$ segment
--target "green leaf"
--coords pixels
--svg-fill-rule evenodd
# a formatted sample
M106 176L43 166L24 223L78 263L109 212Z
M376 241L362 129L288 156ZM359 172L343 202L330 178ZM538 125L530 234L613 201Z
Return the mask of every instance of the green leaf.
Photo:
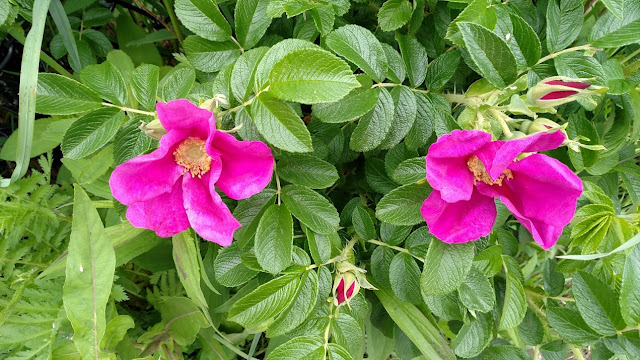
M522 322L518 326L518 333L523 341L528 345L533 346L541 344L543 341L545 332L542 324L540 320L536 314L532 310L528 309L524 318Z
M271 18L267 15L266 11L269 0L239 0L236 4L234 12L236 37L241 46L246 49L249 49L256 45L263 36L271 23Z
M439 90L443 88L453 76L457 70L461 59L461 54L459 50L455 49L443 53L430 63L427 69L425 84L428 90Z
M266 47L261 47L247 51L238 58L233 66L230 82L230 87L235 99L240 103L242 103L247 100L252 93L254 82L254 77L257 65L268 50Z
M508 345L501 345L497 346L492 346L486 349L483 353L483 359L502 360L530 360L531 358L529 354L522 349L514 346Z
M66 315L74 329L73 340L81 355L87 358L97 358L101 356L99 345L104 334L106 325L105 313L107 304L112 286L115 268L115 253L111 244L105 233L103 225L99 215L87 194L79 185L75 185L72 228L68 249L64 288L63 289L63 301Z
M504 303L499 322L499 329L504 330L511 329L519 325L522 321L525 315L527 307L526 301L526 297L523 286L519 278L515 273L508 271L508 267L505 267L506 275L506 288L504 298Z
M65 157L73 159L80 159L92 154L105 145L114 137L125 119L124 113L116 108L109 108L105 107L89 113L81 117L72 124L66 132L63 139L61 148Z
M483 26L488 29L494 29L497 23L495 7L497 7L489 0L473 0L470 4L466 6L462 12L449 24L446 34L446 39L450 40L455 44L459 46L464 46L465 43L459 30L458 24L461 22L471 22Z
M156 43L176 39L176 36L169 31L170 30L166 29L155 30L141 38L131 41L126 44L128 46L137 46ZM107 13L111 16L110 12Z
M214 42L208 40L202 37L196 36L188 36L183 43L183 47L188 60L197 70L209 73L220 71L226 66L232 63L239 57L241 53L237 46L232 41Z
M624 325L619 306L618 299L618 295L607 285L594 276L585 272L581 271L573 276L572 285L572 291L576 300L576 304L582 317L589 326L599 334L607 336L615 335L617 330L623 329Z
M394 88L391 92L395 107L391 129L387 134L380 147L386 149L391 148L396 145L409 133L415 122L417 114L417 100L412 90L405 86L400 86Z
M329 187L334 184L339 177L335 166L323 160L311 155L305 154L290 154L282 157L277 164L277 173L283 179L291 183L305 186L316 189L320 189Z
M464 281L460 286L458 290L460 300L469 310L482 312L485 313L493 309L496 303L496 299L494 290L486 276L481 271L474 267L473 267L468 274Z
M180 345L187 346L195 341L196 336L200 329L207 326L207 321L202 312L193 301L184 297L170 297L166 296L157 308L160 311L164 330L171 339Z
M407 302L403 302L396 298L390 293L378 287L379 289L374 292L391 318L401 330L405 333L426 359L438 359L455 360L456 358L447 342L439 331L425 316L417 307Z
M125 105L128 101L128 95L126 86L123 78L119 71L110 62L106 61L99 65L89 65L82 70L79 75L82 82L89 87L96 90L102 97L104 99L116 105Z
M172 237L173 253L173 258L179 279L185 290L189 298L205 312L208 307L207 302L200 286L201 280L201 275L200 266L201 260L198 245L196 241L187 230Z
M383 160L376 158L368 158L365 162L365 175L367 182L374 190L383 194L386 194L392 191L398 187L398 184L391 180L388 176L385 170L385 164Z
M424 157L418 157L405 160L398 165L394 171L392 175L392 179L400 184L410 184L422 180L426 179L426 165Z
M423 296L445 295L454 291L463 283L471 268L474 254L474 247L473 243L456 244L448 244L438 240L431 242L429 249L425 258L425 264L421 278L420 285Z
M262 90L269 80L270 73L275 64L288 54L294 51L304 49L319 49L319 47L311 42L298 39L286 39L279 42L269 49L258 65L255 76L255 84L257 88Z
M36 100L36 112L43 114L66 115L74 114L89 111L101 107L102 102L100 96L90 89L76 81L63 76L51 73L41 73L38 77Z
M406 253L399 252L394 256L389 269L389 279L393 292L400 300L409 302L418 305L422 303L422 298L420 292L420 270L416 262L412 256Z
M523 70L530 66L534 66L541 57L541 43L533 28L523 19L519 16L508 12L501 8L498 12L498 23L495 31L501 38L505 40L515 57L519 68Z
M369 89L356 88L339 101L332 103L317 104L313 105L313 115L319 118L322 122L329 123L345 123L359 118L371 111L377 104L381 89L379 88L367 88Z
M155 110L156 104L156 97L158 88L159 74L159 69L157 66L149 64L144 64L132 70L131 77L131 82L130 82L132 94L142 107L147 110Z
M382 221L395 225L413 225L418 224L424 221L421 215L420 210L424 201L431 192L430 186L426 184L408 184L393 190L383 197L377 205L376 210L376 216Z
M406 71L404 62L402 57L396 49L390 45L385 43L381 43L384 50L388 65L387 70L385 76L395 83L403 83L406 76Z
M118 315L113 318L107 323L104 335L101 341L100 348L106 351L115 351L118 344L124 337L129 329L131 329L135 327L134 319L127 315Z
M340 241L339 235L335 233L328 235L317 234L312 231L308 230L306 231L309 247L309 252L310 252L315 264L319 265L324 263L330 259L332 254L332 238Z
M293 300L290 306L280 314L274 323L270 325L267 331L267 336L271 338L283 335L291 331L303 323L311 313L316 304L318 296L318 274L314 271L306 271L302 276L301 280Z
M490 83L500 89L507 87L517 79L517 65L515 57L503 39L483 26L472 23L462 22L458 25L468 51L471 58L480 71L480 75L484 76Z
M606 7L609 11L611 13L619 20L623 20L624 9L625 1L623 0L603 0L602 2Z
M347 63L325 50L319 49L306 49L294 51L286 55L274 65L269 76L270 85L269 90L274 96L284 100L308 104L334 102L340 100L352 90L360 85Z
M626 257L623 274L622 275L622 285L620 291L620 306L622 315L628 326L637 326L640 322L640 295L637 291L640 281L640 247L635 247L633 251Z
M310 229L315 232L321 234L330 235L336 231L339 223L339 216L334 206L324 197L311 189L298 185L289 185L282 188L281 196L284 203L294 216Z
M581 0L549 0L547 7L547 13L546 17L547 23L547 40L547 50L550 52L556 52L564 49L570 45L578 36L582 27L583 21L583 16L584 8Z
M550 296L557 296L561 294L564 289L565 284L565 280L564 276L561 272L557 272L556 269L557 264L553 259L548 259L545 266L543 274L543 281L545 292Z
M451 343L451 346L455 353L457 355L463 358L471 358L480 354L489 344L493 336L493 320L491 314L478 313L476 319L467 324L464 324L456 336Z
M260 286L256 289L236 302L229 311L229 320L237 323L247 328L262 330L268 326L274 319L279 314L291 303L300 282L299 274L295 273L289 273L272 280Z
M623 16L622 20L616 17L616 13L608 12L600 17L593 26L587 40L595 46L606 48L618 47L637 43L640 39L639 31L640 27L640 10L636 1L628 2L624 8Z
M326 45L336 53L353 63L378 82L384 80L384 74L387 68L387 59L383 48L378 39L369 30L357 25L345 25L331 32L326 38Z
M407 0L387 0L378 11L378 20L380 27L383 31L393 31L399 28L411 19L412 11L412 6Z
M209 40L216 41L224 41L229 39L232 34L231 28L218 7L214 0L177 0L175 3L175 12L182 24L194 33Z
M49 11L63 40L64 45L69 55L70 64L75 71L82 71L82 64L79 55L76 43L68 18L60 1L61 0L51 0L49 7ZM84 26L91 27L90 25L86 25ZM4 22L3 19L0 24Z
M367 209L362 206L356 206L352 214L352 221L356 232L363 240L367 240L376 239L377 237L375 226L372 217Z
M352 135L350 143L350 148L355 151L363 152L372 150L378 147L382 143L389 132L393 123L393 112L394 110L393 99L387 90L383 88L379 91L378 101L374 108L362 117L359 121L357 126Z
M163 100L167 102L176 99L186 98L194 84L196 75L194 70L187 67L181 68L174 68L172 72L163 78L162 95Z
M252 270L242 263L241 257L242 251L237 244L236 241L229 246L220 250L214 262L215 279L222 285L229 287L233 287L241 285L253 278L259 271Z
M57 147L61 142L66 131L75 120L74 118L57 120L49 118L35 120L33 134L37 141L32 142L29 158L33 158ZM16 161L16 152L18 144L18 140L20 128L11 134L0 150L0 159L11 161Z
M426 75L428 63L428 57L425 49L415 38L397 33L396 38L405 64L408 77L410 82L413 87L418 87L424 82Z
M124 124L117 132L114 141L114 160L116 164L120 164L152 149L153 140L142 131L139 127L143 118L149 118L143 115L133 117Z
M309 152L313 150L311 137L307 128L302 120L298 115L288 104L281 100L277 99L267 92L262 92L251 105L251 112L252 118L256 127L265 140L274 146L286 151L295 152Z
M364 351L363 347L364 343L364 334L363 329L357 320L353 317L346 313L340 313L333 321L331 329L333 333L335 344L349 350L343 357L346 355L356 359L361 358Z
M318 336L302 336L300 337L296 337L279 346L269 353L269 355L264 359L269 360L279 360L283 359L292 360L310 360L323 359L325 355L324 340Z
M554 307L547 307L547 318L551 327L559 333L565 340L578 345L587 345L592 344L599 340L600 338L585 322L578 311L568 308Z
M443 114L444 108L438 107L438 97L429 94L415 93L417 107L416 120L405 139L405 144L408 149L415 150L426 144L433 133L434 127L434 121ZM445 113L449 114L449 109L447 109Z
M291 215L285 206L277 205L274 204L267 208L261 218L256 231L255 240L255 250L258 262L263 269L273 274L277 274L290 265L292 260L293 236L293 223Z

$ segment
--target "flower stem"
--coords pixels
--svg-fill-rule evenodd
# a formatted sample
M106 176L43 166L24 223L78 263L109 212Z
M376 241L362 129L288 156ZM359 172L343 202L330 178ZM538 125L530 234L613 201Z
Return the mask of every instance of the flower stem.
M102 103L103 106L119 108L123 111L141 114L155 117L156 113L155 112L151 112L139 110L127 107L124 107L105 102Z
M236 44L241 52L242 53L246 52L245 51L238 41L232 36L230 36L231 40Z
M408 250L404 248L390 245L381 241L375 240L368 240L369 243L372 243L380 246L384 246L392 249L397 251L405 253L424 263L426 259L417 256L413 254Z
M571 52L575 51L586 50L597 50L599 49L593 47L589 44L585 44L587 45L583 45L565 49L554 53L552 53L540 59L536 64L537 65L543 63L560 55Z
M276 181L277 191L276 193L277 197L277 204L280 205L281 205L281 186L279 177L274 164L274 172Z

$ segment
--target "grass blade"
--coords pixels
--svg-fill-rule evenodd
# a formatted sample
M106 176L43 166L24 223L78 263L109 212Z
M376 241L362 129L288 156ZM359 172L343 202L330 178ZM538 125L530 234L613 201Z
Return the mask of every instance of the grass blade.
M60 0L50 0L51 2L49 10L58 30L62 37L65 46L68 52L71 63L74 70L80 71L82 68L75 40L71 29L70 24Z

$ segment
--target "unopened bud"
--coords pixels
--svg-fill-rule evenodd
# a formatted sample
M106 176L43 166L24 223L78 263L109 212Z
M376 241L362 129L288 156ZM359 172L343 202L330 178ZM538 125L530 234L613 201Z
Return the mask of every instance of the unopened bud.
M593 95L598 93L586 89L593 85L584 81L562 77L552 77L542 81L530 89L527 95L527 100L532 104L538 107L543 108L553 107L582 98L588 95Z
M158 118L148 123L142 123L138 128L143 131L146 135L157 140L159 140L163 135L167 133L167 131L162 125Z
M335 305L339 306L346 302L348 304L351 299L358 293L360 289L360 285L355 274L352 272L347 272L345 273L336 275L334 282L334 286L333 290L334 296L334 301Z

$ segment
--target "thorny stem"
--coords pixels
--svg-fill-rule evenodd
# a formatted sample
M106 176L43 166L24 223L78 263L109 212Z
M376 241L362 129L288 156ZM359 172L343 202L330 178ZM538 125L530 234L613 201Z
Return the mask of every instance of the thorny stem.
M339 255L335 257L331 259L330 258L327 262L317 265L319 264L313 264L306 267L306 270L310 270L323 266L329 265L336 262L340 261L345 260L345 257L341 256L343 255Z
M165 7L167 11L172 25L175 31L175 34L178 39L178 40L181 44L183 42L183 38L180 30L178 25L179 23L175 14L173 0L164 0Z
M329 317L329 321L325 329L324 334L324 349L325 347L324 359L326 360L327 356L327 352L329 351L329 340L332 321L330 320L335 316L334 313L334 305L333 301L330 302L330 306L329 313L330 313Z
M413 254L408 250L404 248L390 245L381 241L375 240L368 240L369 243L372 243L378 245L387 247L397 251L405 253L424 263L426 259L417 256Z
M577 360L585 360L585 359L580 349L574 345L570 344L568 344L569 347L574 355L574 356L576 359Z
M281 205L281 186L279 176L276 169L275 164L274 165L274 172L276 181L277 191L276 193L277 197L277 204L280 205Z
M118 108L124 111L135 113L143 114L146 115L156 117L156 113L155 112L151 112L139 110L127 107L124 107L105 102L103 102L102 105L105 106Z
M598 49L593 47L589 44L585 44L587 45L583 45L565 49L554 53L552 53L540 59L535 65L543 63L560 55L571 52L583 50L600 50Z
M558 301L571 302L575 302L575 299L566 297L548 296L543 295L535 292L529 289L525 289L525 293L532 296L540 298L544 298L553 299Z

